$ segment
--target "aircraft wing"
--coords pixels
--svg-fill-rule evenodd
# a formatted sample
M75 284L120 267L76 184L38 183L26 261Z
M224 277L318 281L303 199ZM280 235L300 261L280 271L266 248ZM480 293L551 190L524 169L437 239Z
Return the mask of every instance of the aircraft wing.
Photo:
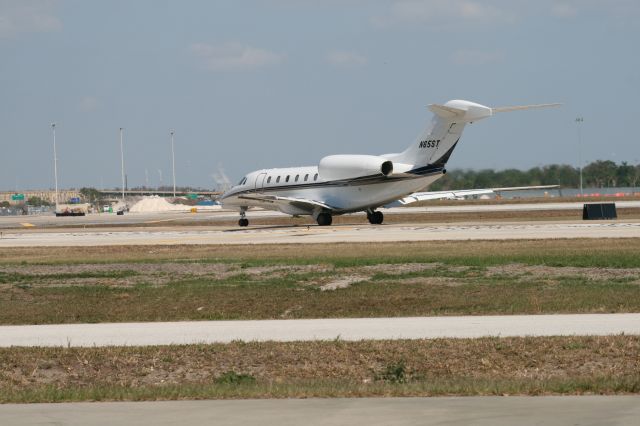
M436 191L428 192L420 192L411 194L397 201L394 205L406 205L420 201L444 199L455 199L468 196L472 196L494 194L502 192L532 190L557 189L561 186L557 185L540 185L538 186L508 187L500 188L477 189L465 190Z
M335 210L335 208L324 203L317 201L307 199L260 194L255 194L251 195L245 195L238 198L271 203L275 205L284 205L282 204L290 205L299 209L312 211L319 207L326 210Z

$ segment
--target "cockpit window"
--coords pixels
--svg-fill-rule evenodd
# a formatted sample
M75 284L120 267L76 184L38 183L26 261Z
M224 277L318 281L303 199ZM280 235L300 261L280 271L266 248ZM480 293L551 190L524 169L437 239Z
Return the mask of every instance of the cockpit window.
M238 184L238 186L244 185L245 181L246 183L247 178L245 177L244 176Z

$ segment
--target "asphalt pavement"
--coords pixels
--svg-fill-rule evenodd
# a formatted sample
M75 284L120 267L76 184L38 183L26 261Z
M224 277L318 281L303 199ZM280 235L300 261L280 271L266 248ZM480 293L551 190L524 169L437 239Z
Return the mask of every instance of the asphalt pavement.
M640 396L582 396L502 397L365 398L248 400L172 401L142 402L109 402L34 404L0 404L0 423L7 426L40 425L130 425L134 426L191 425L259 425L263 426L366 425L370 426L405 425L466 425L489 426L518 425L595 425L637 425L640 418Z

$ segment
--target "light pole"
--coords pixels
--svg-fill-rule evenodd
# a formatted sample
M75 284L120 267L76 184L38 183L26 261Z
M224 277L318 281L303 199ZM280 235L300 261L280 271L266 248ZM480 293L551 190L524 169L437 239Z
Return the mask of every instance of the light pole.
M54 170L55 192L55 200L56 212L58 209L58 192L57 169L57 161L56 138L56 134L55 132L56 124L54 121L51 125L53 135L53 139L54 161Z
M575 120L577 127L578 141L578 145L579 179L580 193L583 197L583 180L581 150L581 124L584 122L583 117L579 116Z
M176 195L176 183L175 168L175 164L174 143L174 133L175 133L173 129L171 129L170 132L171 142L172 158L172 162L173 182L173 196L175 199Z
M124 166L123 145L123 127L119 128L120 140L121 162L121 167L122 189L122 198L124 204L125 196L125 179Z

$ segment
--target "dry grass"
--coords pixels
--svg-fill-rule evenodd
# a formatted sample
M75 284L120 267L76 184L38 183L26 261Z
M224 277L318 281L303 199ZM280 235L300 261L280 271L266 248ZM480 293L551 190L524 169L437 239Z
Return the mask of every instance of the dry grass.
M338 396L468 394L613 393L640 392L640 338L632 336L601 337L501 338L346 342L340 341L283 343L273 342L178 346L89 348L22 348L0 349L0 390L0 402L25 402L94 399L137 399L213 397L279 397ZM220 378L230 371L255 379L245 383L221 382Z
M78 263L112 263L116 262L133 263L157 263L169 261L225 262L271 262L301 263L343 262L367 260L369 264L423 260L445 261L455 259L494 259L498 262L515 261L522 258L537 259L539 263L562 260L569 263L592 264L596 266L622 266L622 262L631 266L640 266L640 239L629 238L625 239L599 239L510 240L496 241L435 241L376 243L278 244L268 245L203 245L56 247L4 248L0 253L0 264L27 265L37 263L59 264Z

